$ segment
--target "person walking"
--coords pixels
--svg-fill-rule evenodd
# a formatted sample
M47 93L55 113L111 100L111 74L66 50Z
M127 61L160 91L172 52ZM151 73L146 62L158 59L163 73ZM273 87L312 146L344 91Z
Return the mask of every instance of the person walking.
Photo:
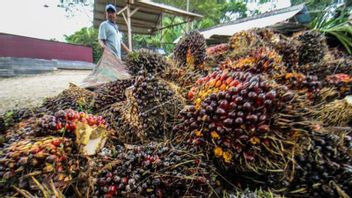
M128 53L130 50L122 41L122 35L118 29L118 27L116 23L116 18L117 18L116 14L117 10L115 6L111 4L107 4L105 9L106 13L106 21L105 21L100 24L98 37L99 41L99 43L104 49L105 50L107 49L114 53L115 55L121 59L121 48Z

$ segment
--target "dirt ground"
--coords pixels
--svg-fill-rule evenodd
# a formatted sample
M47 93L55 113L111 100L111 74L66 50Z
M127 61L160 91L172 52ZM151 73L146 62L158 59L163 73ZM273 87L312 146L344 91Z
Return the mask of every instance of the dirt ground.
M0 78L0 114L1 114L8 110L24 107L32 107L38 105L47 97L51 97L56 95L66 88L67 88L70 82L78 84L92 71L89 70L61 70L50 73L9 78Z

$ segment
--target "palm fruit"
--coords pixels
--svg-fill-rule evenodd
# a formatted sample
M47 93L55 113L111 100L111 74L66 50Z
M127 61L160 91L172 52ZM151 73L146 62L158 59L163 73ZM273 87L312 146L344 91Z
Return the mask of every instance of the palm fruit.
M72 179L72 177L78 173L79 162L72 158L70 156L74 148L72 146L72 141L69 139L58 137L52 137L48 136L48 137L19 141L13 143L4 148L4 152L0 154L0 177L2 178L2 182L0 182L0 195L9 195L13 194L11 185L15 185L26 190L35 191L37 190L29 177L22 177L28 174L36 177L40 182L45 181L49 178L53 179L56 185L68 184Z
M299 56L299 64L302 65L309 63L315 63L320 62L324 59L325 54L328 50L325 38L323 35L316 31L306 31L304 32L298 36L298 41L300 41L300 44L298 48Z
M66 110L61 110L56 112L54 116L50 115L44 115L39 121L39 125L40 129L37 133L37 135L50 135L70 137L74 139L76 144L79 148L82 154L87 155L92 155L96 153L101 147L103 147L107 136L110 131L106 123L105 119L101 116L95 116L81 112L77 112L71 109Z
M299 54L297 49L297 45L293 44L293 40L283 39L282 38L279 42L275 43L274 48L282 57L282 60L285 64L290 70L297 68L299 61Z
M298 73L295 72L291 73L287 73L283 75L279 78L277 79L280 83L285 85L290 89L298 91L300 93L307 94L307 95L309 99L313 99L318 95L320 94L320 91L322 87L322 82L318 80L318 76L309 76L311 75L306 76L301 73Z
M330 75L326 77L325 82L325 86L330 87L335 87L336 89L339 93L340 97L351 95L352 91L352 76L347 74L333 74L335 75Z
M339 59L337 60L320 63L312 63L298 67L297 70L298 71L305 74L316 75L318 76L319 80L325 80L326 76L342 73L350 75L352 75L352 59L346 59L348 58L344 59Z
M223 54L227 52L228 50L228 44L224 43L226 44L220 44L213 46L207 48L206 51L207 55L210 56L215 56Z
M268 28L256 28L250 31L254 31L258 36L260 40L260 42L264 43L264 45L272 45L274 43L278 42L279 39L280 41L279 35L275 33L272 29Z
M205 161L201 154L189 153L189 151L176 149L165 143L159 144L150 144L142 146L131 146L128 148L122 148L118 150L113 158L121 163L102 164L99 166L108 168L101 168L96 171L96 182L93 196L96 197L183 197L208 197L212 195L210 186L214 185L214 179L216 176L211 169L213 166Z
M138 76L137 76L133 87L127 91L127 104L124 108L123 113L124 120L128 122L137 129L131 137L136 137L134 140L142 142L161 139L168 136L171 129L174 123L174 118L182 107L183 100L171 86L165 81L158 79L152 75L147 74Z
M35 117L36 115L35 109L33 110L32 110L28 108L22 108L15 110L11 110L6 112L2 115L0 117L0 134L5 133L6 130L11 127L23 120L28 119L31 117Z
M205 66L208 67L214 67L214 65L218 65L218 64L226 59L228 51L228 44L220 44L218 45L217 45L210 47L207 48L207 57L205 62Z
M181 66L192 66L201 67L205 60L206 56L206 44L205 39L202 34L201 34L197 31L192 31L192 32L185 34L177 44L174 50L174 60Z
M93 106L95 111L99 111L114 103L119 102L126 100L125 92L126 88L130 87L133 83L133 80L117 80L112 82L111 82L98 86L96 90L95 88L94 94L95 92L94 99L94 104Z
M329 131L332 129L325 129L328 131L323 133L311 131L308 137L304 138L304 147L305 149L296 156L295 176L291 183L289 191L287 195L291 197L348 197L352 195L352 165L352 138L350 134L342 131L338 133L335 131Z
M132 75L136 75L141 71L152 74L156 74L164 72L164 70L170 65L166 62L165 58L158 54L146 49L141 49L141 50L134 52L129 53L126 60L126 65L127 63L128 68Z
M282 159L291 154L282 154L290 150L282 150L273 145L283 144L284 140L290 140L289 135L283 131L292 131L295 121L290 119L291 115L284 119L279 118L281 114L285 114L290 111L294 111L293 103L294 93L287 90L287 87L281 86L261 75L255 75L250 73L236 72L231 75L237 85L229 89L211 94L201 101L200 106L191 106L186 108L180 112L180 123L174 127L174 133L183 136L191 135L190 141L197 147L203 148L206 153L212 156L222 165L227 168L238 170L258 170L268 168L282 168L289 159ZM284 120L288 121L291 125L280 123ZM280 157L275 155L281 153Z
M198 71L200 70L193 70L189 68L172 66L166 70L161 76L161 78L165 80L174 83L178 88L179 86L179 92L183 94L185 97L189 89L196 81L198 79L204 74Z
M230 49L231 51L232 49L232 56L240 56L244 55L254 47L258 44L259 40L258 35L254 33L256 32L250 31L240 31L242 32L235 33L230 39L228 44Z
M94 93L88 90L81 88L74 84L70 83L69 88L65 90L61 93L55 97L49 98L45 101L44 102L40 108L40 111L44 111L46 113L54 112L58 111L62 109L68 109L70 108L76 110L86 110L90 109L90 106L93 100L94 94Z
M264 72L274 77L277 75L284 73L286 68L284 66L282 62L282 57L275 52L275 51L265 47L261 47L254 50L249 51L247 55L247 56L232 61L228 59L227 58L227 62L222 63L221 66L222 69L230 68L237 71L243 71L250 72L256 74L260 74Z

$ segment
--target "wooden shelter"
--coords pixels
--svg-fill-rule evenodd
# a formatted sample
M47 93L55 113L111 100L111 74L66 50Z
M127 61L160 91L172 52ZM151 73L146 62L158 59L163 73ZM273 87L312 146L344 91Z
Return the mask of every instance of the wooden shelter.
M202 17L202 15L197 14L189 12L170 6L153 2L149 0L95 0L94 7L94 22L93 20L94 27L99 27L99 24L105 20L105 6L109 3L114 4L117 8L117 18L116 22L119 26L119 30L123 32L127 32L128 36L128 44L130 49L132 49L132 33L143 34L147 34L151 35L160 30L167 28L160 26L162 20L163 14L168 14L185 18L185 23L193 21L196 18ZM179 25L178 23L173 25Z

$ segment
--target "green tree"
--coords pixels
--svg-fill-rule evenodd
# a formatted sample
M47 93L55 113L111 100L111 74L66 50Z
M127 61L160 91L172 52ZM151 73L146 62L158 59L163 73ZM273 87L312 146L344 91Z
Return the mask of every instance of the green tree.
M86 28L88 27L85 27L80 30L69 36L65 35L65 38L68 43L84 45L85 46L91 47L93 52L93 60L95 64L100 58L102 54L102 49L99 44L98 41L98 30L92 27Z
M189 11L197 13L203 15L204 17L193 22L193 29L202 29L211 27L218 24L230 21L234 13L239 17L245 17L247 9L246 4L241 1L231 0L232 1L220 0L190 0ZM180 25L164 29L151 36L141 35L134 35L133 38L135 44L134 45L135 48L146 47L163 47L167 52L171 52L174 46L173 41L185 32L187 24ZM184 22L184 18L169 16L163 16L162 27L169 26L173 24L178 24ZM154 2L156 2L169 5L180 8L185 10L187 0L173 1L175 0L158 0Z

